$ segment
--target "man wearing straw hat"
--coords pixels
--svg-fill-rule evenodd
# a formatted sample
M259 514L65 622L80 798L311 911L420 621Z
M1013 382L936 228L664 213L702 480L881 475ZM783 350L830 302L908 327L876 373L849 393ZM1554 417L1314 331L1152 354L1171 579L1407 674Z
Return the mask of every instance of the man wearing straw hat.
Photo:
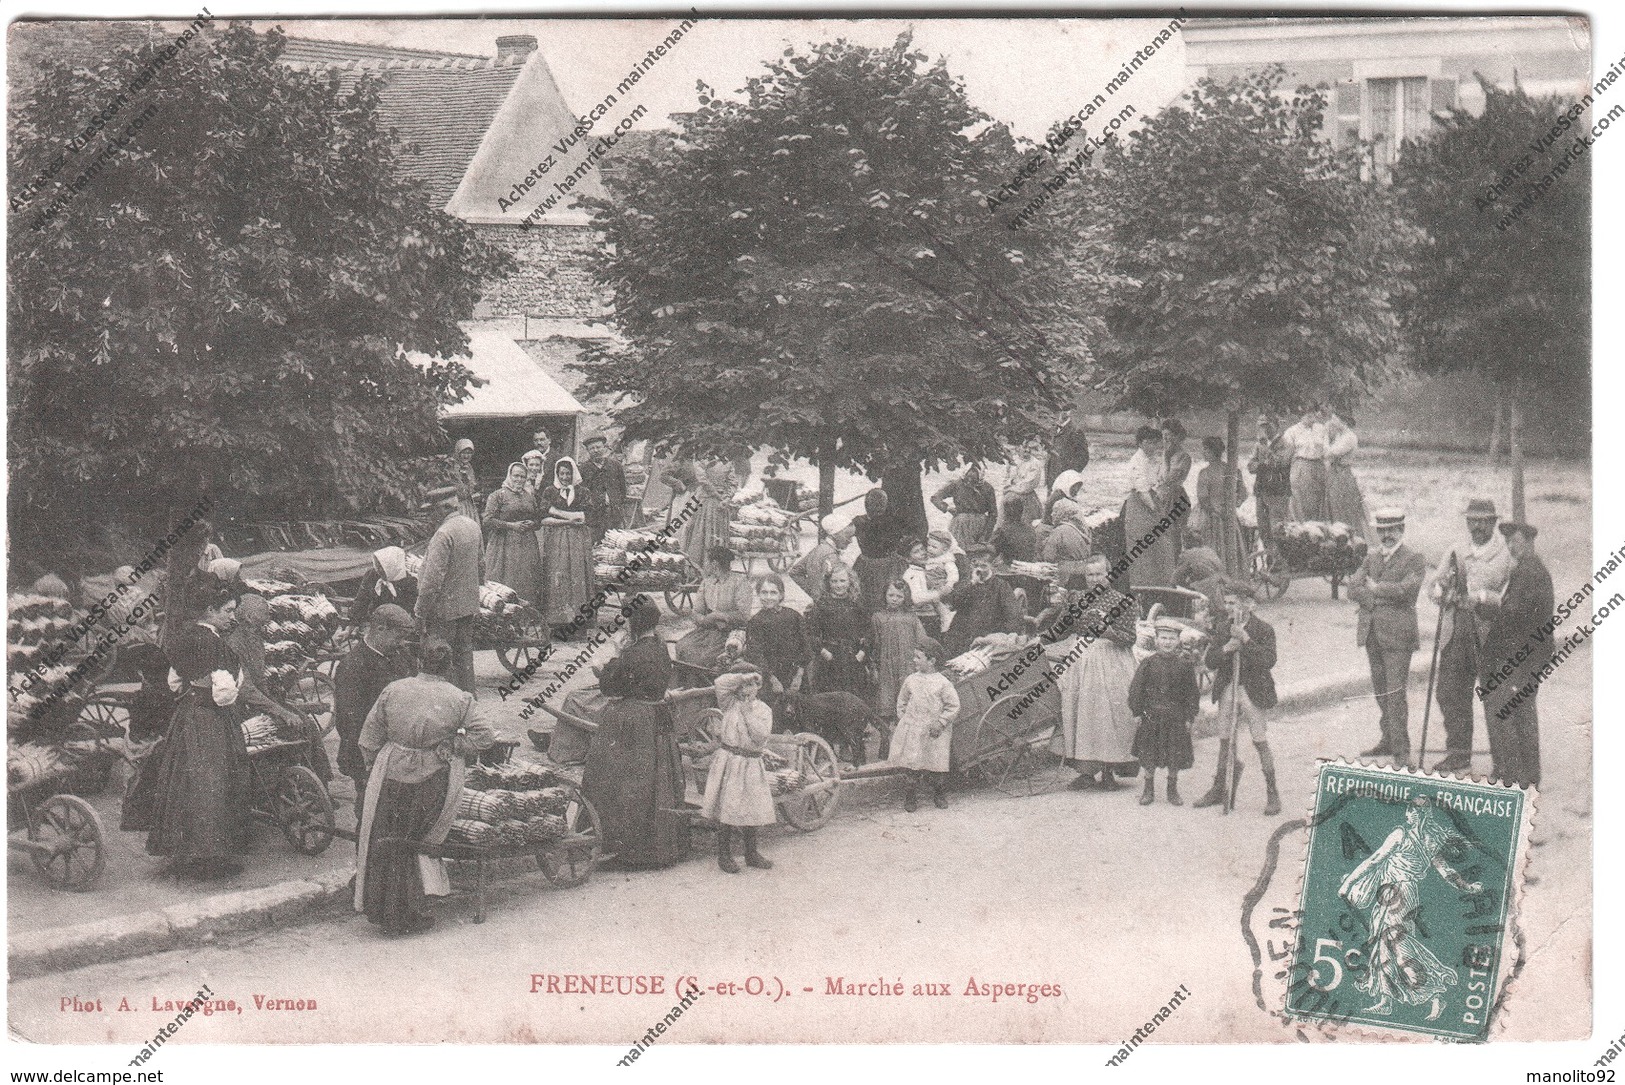
M1375 747L1361 754L1366 757L1390 756L1403 764L1410 755L1407 690L1412 656L1420 642L1416 603L1427 569L1425 558L1404 546L1405 515L1401 509L1386 508L1375 511L1374 521L1380 547L1369 552L1363 564L1348 581L1348 597L1359 605L1357 645L1366 649L1374 694L1379 708L1381 739Z

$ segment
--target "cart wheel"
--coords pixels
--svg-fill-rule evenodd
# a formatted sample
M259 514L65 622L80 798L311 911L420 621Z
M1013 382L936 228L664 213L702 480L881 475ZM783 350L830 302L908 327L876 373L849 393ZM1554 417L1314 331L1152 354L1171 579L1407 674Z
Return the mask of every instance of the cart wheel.
M324 786L313 771L302 765L292 765L285 768L279 779L273 807L276 820L290 846L304 855L318 855L332 843L336 821L333 804Z
M85 703L75 721L75 725L87 729L86 737L104 741L127 738L129 726L129 714L126 707L111 701L92 700Z
M98 815L88 803L73 795L54 795L37 807L28 835L34 847L30 849L34 866L53 888L71 891L83 891L91 888L105 867L104 832Z
M823 737L812 733L796 734L797 762L804 782L802 788L780 798L778 805L787 821L801 831L810 832L820 828L830 820L838 804L841 782L839 766L834 750Z
M692 612L697 585L691 584L684 584L664 591L664 597L668 607L673 614L680 615L686 615Z
M1274 599L1283 596L1290 584L1290 577L1284 560L1278 552L1265 548L1260 548L1251 555L1251 579L1266 599Z
M515 616L514 623L518 636L513 643L496 647L496 652L500 661L507 670L516 675L535 674L533 665L547 658L551 651L552 629L540 614L533 607L526 606Z
M315 667L310 667L300 674L287 695L287 707L314 719L324 737L334 726L334 707L335 699L334 686L330 677Z
M576 788L570 787L571 798L565 812L566 834L561 840L536 855L538 866L550 882L559 887L574 887L588 880L602 854L602 833L599 815L591 803Z

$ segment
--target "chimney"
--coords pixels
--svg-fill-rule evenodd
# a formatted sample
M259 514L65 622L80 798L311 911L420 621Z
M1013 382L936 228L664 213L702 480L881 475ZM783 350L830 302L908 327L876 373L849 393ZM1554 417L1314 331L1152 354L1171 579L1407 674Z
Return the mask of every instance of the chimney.
M522 34L501 36L496 39L497 55L496 59L498 64L521 64L539 48L536 36Z

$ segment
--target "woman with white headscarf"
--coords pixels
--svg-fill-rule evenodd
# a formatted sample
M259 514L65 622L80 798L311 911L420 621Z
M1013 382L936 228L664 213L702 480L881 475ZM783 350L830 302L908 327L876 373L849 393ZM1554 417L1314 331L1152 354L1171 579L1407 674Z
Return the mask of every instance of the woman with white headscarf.
M590 496L581 484L574 459L565 455L555 463L552 483L543 492L538 502L541 515L539 537L542 581L540 607L550 625L569 627L573 635L583 633L592 623L585 610L594 590L590 552L591 540L586 518Z
M411 614L415 609L418 593L418 579L408 572L406 551L398 546L388 546L375 551L372 556L373 566L363 579L351 609L350 620L353 625L362 626L377 607L386 604L395 604Z
M538 600L541 577L541 560L536 532L540 521L537 498L526 490L526 466L519 461L509 465L504 484L487 498L483 526L486 542L484 561L487 578L512 588L522 599L533 603Z
M452 484L456 486L458 492L459 512L480 523L480 495L478 491L479 484L473 463L475 446L469 438L461 438L455 443L453 456L454 462Z

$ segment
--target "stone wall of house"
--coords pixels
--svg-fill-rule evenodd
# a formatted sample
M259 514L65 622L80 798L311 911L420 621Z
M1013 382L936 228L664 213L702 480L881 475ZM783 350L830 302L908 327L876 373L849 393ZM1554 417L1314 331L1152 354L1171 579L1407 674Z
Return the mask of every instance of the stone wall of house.
M473 228L483 238L505 249L519 265L511 275L488 286L478 314L481 318L530 317L578 319L598 319L606 312L590 270L590 257L594 243L592 228L585 226L544 224L525 231L516 225L474 224Z

